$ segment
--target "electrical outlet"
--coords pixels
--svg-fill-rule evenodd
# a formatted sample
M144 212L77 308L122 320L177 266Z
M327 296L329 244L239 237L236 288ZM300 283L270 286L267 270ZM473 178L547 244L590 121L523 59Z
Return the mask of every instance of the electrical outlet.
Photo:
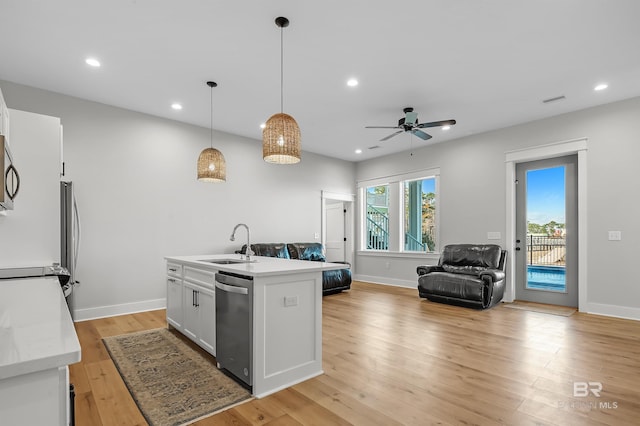
M489 231L491 232L487 232L487 239L490 240L500 240L501 238L501 233L498 231Z
M621 231L609 231L608 234L608 240L613 241L620 241L621 239Z
M284 306L286 307L297 306L298 304L298 296L285 296L284 299Z
M320 238L320 234L316 232L315 234L314 232L314 237L316 240Z

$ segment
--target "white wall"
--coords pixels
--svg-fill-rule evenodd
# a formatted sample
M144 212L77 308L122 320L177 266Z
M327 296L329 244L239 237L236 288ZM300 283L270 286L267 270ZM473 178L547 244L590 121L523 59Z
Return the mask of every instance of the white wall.
M354 193L355 164L305 152L301 163L291 166L266 164L262 159L260 141L218 132L214 133L214 146L222 151L227 161L227 183L209 184L196 181L196 162L199 152L210 145L210 130L15 84L0 81L7 104L12 108L43 113L60 117L64 128L65 179L74 181L82 223L82 239L77 271L81 285L75 293L76 319L164 306L165 293L164 256L232 252L240 247L246 237L242 230L238 231L236 242L230 242L229 237L235 224L242 222L250 225L252 242L314 241L315 233L321 233L321 192Z
M429 146L414 151L413 157L407 152L363 162L357 164L356 181L435 167L441 169L440 194L440 245L462 242L484 243L493 242L505 245L505 217L506 211L505 152L530 147L585 137L588 141L587 229L588 247L588 311L592 312L640 319L640 285L634 261L637 241L640 235L640 222L637 218L640 202L637 179L635 173L640 152L640 97L628 100ZM415 287L417 280L415 268L421 264L434 264L438 257L390 258L388 270L384 259L360 254L356 257L357 275L376 281ZM622 230L622 241L607 241L608 230ZM488 231L501 231L502 241L487 240Z
M0 268L27 266L43 266L60 261L59 175L60 141L60 122L58 118L25 112L11 109L10 114L11 129L10 142L14 165L20 176L20 188L14 203L14 210L6 211L6 216L0 214Z

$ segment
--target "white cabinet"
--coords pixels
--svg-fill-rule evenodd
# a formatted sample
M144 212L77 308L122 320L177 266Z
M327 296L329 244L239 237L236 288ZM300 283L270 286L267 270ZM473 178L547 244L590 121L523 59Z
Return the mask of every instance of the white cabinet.
M183 331L186 336L193 340L200 346L208 352L215 356L215 339L216 335L215 330L215 291L192 283L186 280L183 285L183 299L184 303L183 316Z
M182 329L183 319L183 287L182 280L174 277L167 277L167 305L166 309L167 321L170 325L178 329Z
M65 426L69 424L69 386L68 365L80 361L81 349L71 317L57 278L26 278L3 281L0 299L0 311L3 323L0 329L0 425L46 425Z
M182 331L183 323L183 294L182 271L182 266L174 263L167 263L167 291L166 314L168 324Z
M182 265L178 263L167 262L167 322L199 345L208 352L215 356L216 352L215 306L215 271L203 270Z

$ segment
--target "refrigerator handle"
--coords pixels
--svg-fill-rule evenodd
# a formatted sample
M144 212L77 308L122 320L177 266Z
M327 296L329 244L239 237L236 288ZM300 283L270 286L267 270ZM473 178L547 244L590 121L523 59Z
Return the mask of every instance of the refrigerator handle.
M81 226L79 213L78 209L77 202L75 195L75 190L73 193L73 198L72 202L73 204L74 224L75 224L73 232L74 232L74 252L73 256L74 256L73 262L74 270L72 273L75 280L75 270L77 266L77 261L79 252L81 235Z

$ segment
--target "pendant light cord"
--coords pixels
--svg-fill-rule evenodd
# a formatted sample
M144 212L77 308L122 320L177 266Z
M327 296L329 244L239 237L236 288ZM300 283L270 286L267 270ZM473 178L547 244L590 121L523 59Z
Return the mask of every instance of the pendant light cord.
M210 123L210 136L211 148L213 148L213 98L212 94L213 92L213 88L211 85L210 90L210 108L211 112Z
M283 58L284 54L283 43L283 27L280 27L281 31L281 61L280 66L281 64L281 113L283 113L283 80L284 82L283 75Z

